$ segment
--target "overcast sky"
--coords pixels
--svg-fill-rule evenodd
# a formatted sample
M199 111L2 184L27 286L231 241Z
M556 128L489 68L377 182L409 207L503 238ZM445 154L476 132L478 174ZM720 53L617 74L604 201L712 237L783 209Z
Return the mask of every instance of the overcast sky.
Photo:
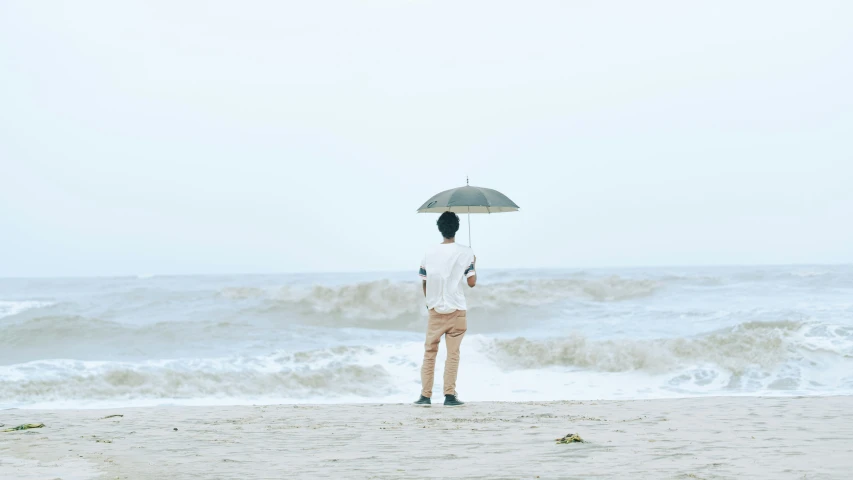
M523 208L517 213L473 217L473 245L482 267L568 267L852 262L853 254L853 1L712 1L705 2L493 1L143 1L38 2L0 1L0 276L115 275L153 273L251 273L417 269L424 247L439 239L434 216L414 213L430 195L465 183L500 189Z

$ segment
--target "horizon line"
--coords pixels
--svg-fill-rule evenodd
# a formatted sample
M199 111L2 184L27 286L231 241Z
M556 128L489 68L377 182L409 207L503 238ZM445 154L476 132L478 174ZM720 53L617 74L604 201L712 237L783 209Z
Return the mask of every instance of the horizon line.
M288 276L311 275L345 275L368 274L404 274L406 270L346 270L342 271L324 270L312 271L270 272L265 273L253 272L187 273L158 273L110 274L77 275L37 276L0 276L0 280L37 280L60 279L89 279L132 278L143 279L161 277L204 277L227 276ZM622 269L626 270L649 269L690 268L777 267L828 267L851 266L853 262L841 262L837 263L767 263L745 264L687 264L645 265L627 266L623 265L584 267L510 267L484 268L485 271L518 271L541 270L549 271L572 270L605 270Z

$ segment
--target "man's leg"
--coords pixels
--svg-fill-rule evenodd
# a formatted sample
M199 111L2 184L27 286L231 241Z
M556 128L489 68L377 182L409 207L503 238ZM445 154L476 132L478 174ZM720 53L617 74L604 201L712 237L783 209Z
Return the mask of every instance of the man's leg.
M444 395L456 395L456 382L460 357L460 348L462 340L467 329L466 311L460 310L451 314L450 325L445 336L445 340L447 348L447 356L444 375Z
M422 381L422 391L421 395L428 398L432 397L432 391L434 384L434 377L435 363L441 337L444 331L441 327L442 321L441 316L430 309L425 344L425 350L421 373Z

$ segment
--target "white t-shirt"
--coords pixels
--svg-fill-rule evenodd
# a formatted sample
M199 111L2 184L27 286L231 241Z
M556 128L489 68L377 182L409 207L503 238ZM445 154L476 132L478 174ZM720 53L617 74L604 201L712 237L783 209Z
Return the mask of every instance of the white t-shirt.
M466 300L462 288L462 279L474 276L476 273L474 267L474 254L470 247L454 243L433 245L426 253L421 263L420 276L427 281L426 294L427 307L441 314L451 313L457 310L467 310Z

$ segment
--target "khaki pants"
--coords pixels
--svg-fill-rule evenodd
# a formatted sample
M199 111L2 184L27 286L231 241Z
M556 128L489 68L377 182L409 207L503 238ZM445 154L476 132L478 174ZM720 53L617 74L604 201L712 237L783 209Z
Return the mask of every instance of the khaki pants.
M435 362L441 338L444 334L447 352L444 376L444 395L457 395L455 390L460 354L460 346L464 335L467 329L466 311L460 310L447 314L440 314L430 309L425 346L425 351L421 375L422 379L422 396L431 397L434 381Z

